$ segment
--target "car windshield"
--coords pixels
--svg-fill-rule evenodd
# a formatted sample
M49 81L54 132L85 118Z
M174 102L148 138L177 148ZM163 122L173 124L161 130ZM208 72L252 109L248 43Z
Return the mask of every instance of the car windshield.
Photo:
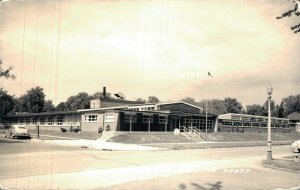
M27 129L24 127L17 127L21 129Z

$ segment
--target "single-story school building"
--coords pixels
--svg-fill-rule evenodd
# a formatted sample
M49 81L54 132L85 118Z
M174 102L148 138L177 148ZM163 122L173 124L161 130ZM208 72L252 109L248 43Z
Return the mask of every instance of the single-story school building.
M42 129L50 129L57 130L61 128L68 130L71 128L77 128L83 131L93 132L97 133L104 130L109 131L171 131L182 126L188 127L195 127L202 131L206 131L206 125L208 132L267 132L267 124L268 118L265 116L257 116L251 115L230 113L217 116L212 114L205 115L202 108L196 106L182 101L159 103L145 103L120 99L113 99L104 97L90 101L90 109L83 109L75 111L67 111L36 113L18 113L4 118L8 123L13 124L24 125L30 128L35 128L38 126ZM295 127L289 123L289 119L279 118L272 117L271 122L272 131L277 132L286 132L295 131Z
M35 128L38 124L40 128L53 129L63 128L68 129L72 127L78 128L82 131L93 131L97 132L99 129L109 131L171 131L181 126L192 127L196 127L202 130L206 130L206 116L203 112L202 108L193 105L182 101L174 102L152 104L148 104L125 100L100 98L100 99L91 101L91 109L85 109L74 111L53 112L37 113L18 113L15 115L6 117L7 121L11 124L25 125L29 128ZM209 114L207 117L207 131L213 132L216 125L217 117L218 116Z

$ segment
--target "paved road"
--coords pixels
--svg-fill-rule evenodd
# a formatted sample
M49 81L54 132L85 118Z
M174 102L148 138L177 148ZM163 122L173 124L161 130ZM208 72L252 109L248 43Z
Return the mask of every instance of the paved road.
M261 160L266 157L266 147L230 148L219 149L189 150L153 151L103 151L87 149L68 149L57 146L50 146L40 143L34 143L26 141L21 143L0 143L0 175L2 179L0 182L0 189L6 187L10 188L35 189L95 189L99 188L108 189L144 189L262 189L273 189L277 187L283 187L287 188L300 186L300 174L286 172L265 168L261 164ZM274 157L286 156L290 154L288 146L275 146L273 150ZM16 152L2 153L3 148L7 149L22 144L24 152ZM41 147L40 149L36 148L35 151L31 149L32 146ZM46 150L41 150L44 145ZM33 151L26 151L26 149Z

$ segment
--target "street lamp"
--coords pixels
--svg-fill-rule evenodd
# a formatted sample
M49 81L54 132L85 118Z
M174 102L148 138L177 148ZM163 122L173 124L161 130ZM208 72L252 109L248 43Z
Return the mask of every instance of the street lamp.
M271 162L272 158L271 141L271 110L270 105L271 99L271 95L273 91L273 89L271 85L269 84L267 88L268 100L268 134L267 147L268 145L267 154L267 161L270 162Z

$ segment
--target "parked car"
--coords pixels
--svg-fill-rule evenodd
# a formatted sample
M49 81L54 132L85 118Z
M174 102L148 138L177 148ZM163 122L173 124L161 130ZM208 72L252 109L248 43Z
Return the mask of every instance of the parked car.
M300 140L296 140L298 141L293 142L291 146L291 148L292 152L296 153L300 153Z
M17 138L30 138L30 134L28 133L28 129L26 127L22 126L21 126L16 125L12 126L7 130L4 132L4 137Z

